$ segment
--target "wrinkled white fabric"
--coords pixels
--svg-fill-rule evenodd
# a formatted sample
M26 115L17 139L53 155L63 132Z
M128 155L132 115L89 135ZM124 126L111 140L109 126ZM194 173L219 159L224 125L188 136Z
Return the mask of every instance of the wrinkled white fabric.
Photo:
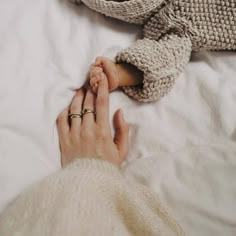
M121 49L130 45L136 38L140 31L137 27L109 19L93 12L82 6L76 7L65 0L38 1L22 0L9 1L2 0L0 7L0 161L0 208L2 209L9 201L30 184L52 173L60 167L60 156L56 126L57 115L70 103L76 89L84 83L89 66L98 55L113 57ZM236 56L235 52L224 53L204 53L194 54L186 72L177 81L175 88L164 98L158 102L142 104L130 99L120 91L111 94L111 116L116 109L121 107L130 126L130 149L127 162L124 170L126 175L135 177L159 193L162 198L181 222L188 235L236 235L236 219L234 199L236 199L236 188L234 179L236 178L235 164L236 118L235 106L236 96Z

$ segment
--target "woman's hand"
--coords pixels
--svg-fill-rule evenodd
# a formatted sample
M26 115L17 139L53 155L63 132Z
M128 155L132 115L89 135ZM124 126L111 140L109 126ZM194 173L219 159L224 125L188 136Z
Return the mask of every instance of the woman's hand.
M59 138L61 153L61 162L63 167L76 159L83 158L95 158L108 161L120 167L127 154L128 148L128 126L123 117L121 110L116 111L114 117L115 135L114 139L112 138L110 125L109 124L109 104L108 83L106 78L100 80L96 97L89 88L87 92L82 89L78 90L70 106L59 115L57 124L58 126ZM71 116L70 120L67 119L70 114L80 114L85 109L87 109L81 117L77 116ZM90 111L96 111L96 117L94 113Z

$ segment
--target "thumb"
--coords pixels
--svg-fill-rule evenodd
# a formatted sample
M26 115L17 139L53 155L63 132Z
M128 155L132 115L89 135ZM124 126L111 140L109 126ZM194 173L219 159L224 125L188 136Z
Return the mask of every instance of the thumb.
M114 121L115 133L114 142L116 145L119 153L120 159L121 157L121 162L125 159L128 152L128 139L129 129L128 125L124 119L122 110L120 109L116 111L114 117Z

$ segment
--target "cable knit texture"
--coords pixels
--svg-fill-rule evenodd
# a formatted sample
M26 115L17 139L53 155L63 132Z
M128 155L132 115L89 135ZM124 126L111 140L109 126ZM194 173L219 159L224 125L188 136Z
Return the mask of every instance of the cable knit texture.
M192 51L209 50L236 50L236 0L131 0L124 1L118 0L73 0L78 3L82 2L92 9L105 15L131 23L142 24L144 40L139 41L129 48L119 53L116 58L117 63L124 62L131 63L139 69L144 72L144 79L143 86L123 87L124 91L130 96L140 101L148 101L157 100L168 92L173 85L176 79L184 69L189 60Z
M130 235L139 236L160 236L185 235L180 226L172 219L156 195L144 186L140 185L125 178L116 167L107 162L93 159L82 159L76 161L63 170L61 170L45 179L41 182L34 185L17 197L0 215L0 235L5 236L75 236L79 235L88 236L126 236Z

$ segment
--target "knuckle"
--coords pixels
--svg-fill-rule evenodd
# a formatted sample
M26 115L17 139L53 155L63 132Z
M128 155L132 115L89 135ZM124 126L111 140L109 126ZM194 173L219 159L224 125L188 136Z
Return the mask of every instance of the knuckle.
M99 130L99 131L97 135L97 138L100 140L106 140L109 136L107 130L108 129L102 128L100 129Z
M90 80L96 81L100 80L102 71L103 70L99 67L100 68L97 68L90 72Z
M57 119L57 124L59 128L63 128L63 126L67 120L66 119L65 115L63 114L59 115L59 117Z
M81 89L77 91L75 95L76 98L80 98L84 96L84 91Z
M92 134L94 133L89 130L83 130L81 133L81 139L85 140L89 140L93 139L94 134Z
M58 116L57 121L59 124L63 121L63 119L64 117L62 113Z

